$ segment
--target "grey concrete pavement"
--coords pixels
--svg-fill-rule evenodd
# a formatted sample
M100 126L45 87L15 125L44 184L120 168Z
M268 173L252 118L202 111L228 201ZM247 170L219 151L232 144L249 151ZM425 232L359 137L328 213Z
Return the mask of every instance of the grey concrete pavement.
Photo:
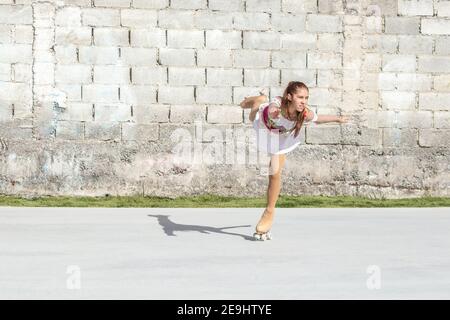
M274 239L266 242L252 241L251 236L262 209L206 209L40 208L21 208L1 207L0 212L0 299L450 299L450 208L336 209L278 209L273 231Z

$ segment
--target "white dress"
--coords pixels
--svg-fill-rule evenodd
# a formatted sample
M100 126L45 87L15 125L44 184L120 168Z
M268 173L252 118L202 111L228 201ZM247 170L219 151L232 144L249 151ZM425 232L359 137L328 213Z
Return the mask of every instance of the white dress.
M260 105L259 109L253 122L253 126L256 131L257 141L257 147L259 151L271 154L285 154L295 149L301 143L301 133L299 133L297 137L294 137L295 130L291 130L295 125L295 121L288 120L280 113L278 119L271 119L277 128L281 128L281 130L270 130L264 122L264 112L270 103L274 103L281 108L280 101L276 98L269 102L267 102ZM310 121L314 122L317 121L317 115L313 110L308 109L313 112L314 118ZM267 115L268 110L266 110Z

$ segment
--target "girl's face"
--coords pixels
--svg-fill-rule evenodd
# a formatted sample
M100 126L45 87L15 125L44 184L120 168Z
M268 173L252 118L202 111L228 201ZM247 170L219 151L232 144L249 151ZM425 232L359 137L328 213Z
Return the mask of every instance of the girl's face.
M303 88L298 88L294 94L288 94L288 99L295 108L297 111L301 112L306 108L309 97L309 93L307 89Z

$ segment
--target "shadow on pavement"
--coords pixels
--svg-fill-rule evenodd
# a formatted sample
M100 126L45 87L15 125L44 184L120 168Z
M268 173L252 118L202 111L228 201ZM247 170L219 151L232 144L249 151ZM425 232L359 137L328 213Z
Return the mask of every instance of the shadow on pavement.
M170 220L168 215L149 215L147 216L157 218L158 222L162 227L166 235L171 236L176 236L174 232L185 231L195 231L206 234L215 233L231 235L238 236L243 238L246 240L252 240L253 242L254 238L248 235L230 232L222 231L225 229L229 229L243 227L250 227L250 225L245 225L225 227L219 228L207 226L194 225L182 224L178 224Z

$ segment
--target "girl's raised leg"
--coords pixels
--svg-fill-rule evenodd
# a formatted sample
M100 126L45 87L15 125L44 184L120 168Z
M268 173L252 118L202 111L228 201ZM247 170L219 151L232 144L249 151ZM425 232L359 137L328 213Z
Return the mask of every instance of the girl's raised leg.
M256 96L246 97L239 105L243 108L251 108L251 110L249 116L249 120L252 121L254 120L258 111L259 107L262 103L267 102L268 98L262 91L260 96Z

